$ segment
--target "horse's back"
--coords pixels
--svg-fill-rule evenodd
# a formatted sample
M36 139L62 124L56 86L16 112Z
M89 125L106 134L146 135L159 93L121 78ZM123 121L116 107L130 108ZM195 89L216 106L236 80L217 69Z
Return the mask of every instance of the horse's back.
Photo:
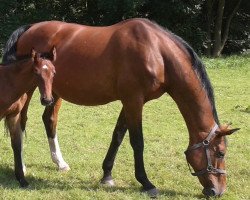
M94 27L55 21L39 23L35 24L20 37L17 48L17 54L23 54L28 51L33 47L40 51L46 51L54 46L57 48L57 60L55 64L57 73L54 82L54 91L63 98L73 103L89 105L94 105L106 103L136 93L144 95L147 100L158 96L163 93L163 86L166 81L164 69L164 59L162 55L162 45L167 42L163 40L169 40L171 44L171 39L167 38L163 31L156 28L152 23L147 20L141 19L131 19L111 26L103 27Z

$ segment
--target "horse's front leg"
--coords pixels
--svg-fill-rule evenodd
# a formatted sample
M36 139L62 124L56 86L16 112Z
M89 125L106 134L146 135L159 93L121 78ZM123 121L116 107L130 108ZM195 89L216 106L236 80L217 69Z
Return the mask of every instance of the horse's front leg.
M130 99L130 100L126 102L122 102L124 107L124 110L126 121L129 131L130 142L134 152L134 157L135 175L136 179L141 183L143 187L143 191L145 191L149 196L154 198L158 195L158 191L155 187L149 180L146 173L144 166L143 152L144 150L144 143L142 127L142 113L143 105L142 98L138 97L139 98Z
M53 105L49 106L46 107L42 117L45 127L48 139L51 155L52 160L58 167L60 171L66 171L70 170L70 168L68 164L64 161L59 145L56 130L57 122L59 109L60 109L62 99L57 96L58 95L53 94L54 100L54 101Z
M23 163L22 153L23 139L23 132L21 128L20 119L21 121L20 113L16 114L18 115L6 117L6 121L7 127L9 130L11 138L11 143L14 155L15 173L16 178L20 184L21 187L26 187L29 185L24 176L26 169Z
M124 114L124 110L122 109L119 116L117 121L116 126L113 133L112 140L109 147L108 151L105 158L103 162L102 168L104 173L103 176L102 180L101 178L101 183L104 184L111 186L114 186L114 183L111 172L113 167L115 158L119 147L123 140L125 134L127 130L127 127Z

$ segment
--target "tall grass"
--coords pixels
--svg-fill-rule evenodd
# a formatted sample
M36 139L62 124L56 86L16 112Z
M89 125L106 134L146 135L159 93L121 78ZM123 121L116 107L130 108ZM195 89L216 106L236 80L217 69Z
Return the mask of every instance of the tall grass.
M13 157L9 137L4 136L3 121L0 125L2 132L0 139L0 199L41 199L45 200L56 199L98 199L103 200L136 199L149 199L146 195L139 192L140 186L134 177L133 153L127 135L118 153L113 172L116 184L116 188L107 188L99 185L99 181L102 175L101 164L106 153L121 105L118 101L103 106L91 107L78 106L64 102L59 114L58 133L62 151L65 159L69 164L72 170L67 173L57 172L56 167L51 160L45 132L41 118L43 108L39 103L38 93L36 93L31 102L28 116L27 135L24 145L24 157L28 171L27 178L31 185L29 189L25 190L20 189L13 172ZM174 102L167 94L145 105L143 116L143 123L145 143L145 166L149 177L161 192L159 199L205 199L201 194L201 187L196 178L190 175L183 152L186 148L188 143L188 135L184 121ZM218 113L221 123L233 122L233 127L241 127L240 131L234 135L228 137L229 143L226 161L228 174L228 189L222 200L250 199L250 136L250 113L246 110L250 104L250 61L249 57L231 57L218 59L204 59L208 69L208 73L214 87Z

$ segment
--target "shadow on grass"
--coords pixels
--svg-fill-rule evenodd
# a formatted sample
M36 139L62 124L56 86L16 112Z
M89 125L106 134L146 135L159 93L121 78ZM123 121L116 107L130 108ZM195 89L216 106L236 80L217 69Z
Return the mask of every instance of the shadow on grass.
M26 190L31 191L47 190L48 189L64 190L78 189L88 191L92 191L97 192L101 190L109 193L120 192L129 194L134 193L141 193L145 195L142 191L140 187L136 186L121 187L117 186L113 187L108 187L103 185L98 181L85 181L77 177L74 177L74 183L70 177L66 180L52 179L48 180L35 177L31 175L26 175L26 179L30 184ZM7 165L0 165L0 186L7 189L21 189L16 179L14 174L14 170ZM165 197L163 196L170 197L181 196L189 198L193 196L188 193L175 191L176 190L171 190L165 189L167 190L159 190L160 197ZM195 195L194 197L200 199L204 199L204 196L200 195ZM51 170L48 170L49 174ZM53 168L52 172L55 169Z
M159 190L160 194L160 197L179 197L181 196L185 198L186 199L190 199L194 198L199 199L206 199L204 195L200 194L201 195L191 195L190 193L177 191L173 190L166 189L164 190Z
M6 165L2 165L1 163L0 170L0 186L4 187L5 188L13 189L19 187L19 183L17 182L15 177L14 174L14 170L8 166Z
M241 112L250 114L250 105L246 107L241 105L236 105L233 109L233 110L240 111Z

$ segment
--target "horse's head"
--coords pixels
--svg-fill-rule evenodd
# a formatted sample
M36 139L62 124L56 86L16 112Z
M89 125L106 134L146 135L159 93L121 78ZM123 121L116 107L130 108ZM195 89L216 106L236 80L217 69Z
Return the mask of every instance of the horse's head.
M42 54L38 53L33 49L31 55L32 53L34 71L36 75L36 79L38 87L40 92L41 98L41 104L45 106L52 104L54 100L52 94L52 88L53 78L55 74L55 68L53 64L52 65L52 61L55 61L56 57L56 50L54 46L53 49L48 53L46 53L46 58L43 57ZM47 59L47 57L51 59L52 60Z
M222 126L218 127L217 124L214 127L202 142L195 144L191 146L185 151L187 162L191 165L194 170L193 176L197 176L200 182L204 188L202 193L207 196L221 196L225 192L226 188L226 180L225 161L226 147L227 149L226 139L225 135L230 135L240 129L229 129L228 126Z

